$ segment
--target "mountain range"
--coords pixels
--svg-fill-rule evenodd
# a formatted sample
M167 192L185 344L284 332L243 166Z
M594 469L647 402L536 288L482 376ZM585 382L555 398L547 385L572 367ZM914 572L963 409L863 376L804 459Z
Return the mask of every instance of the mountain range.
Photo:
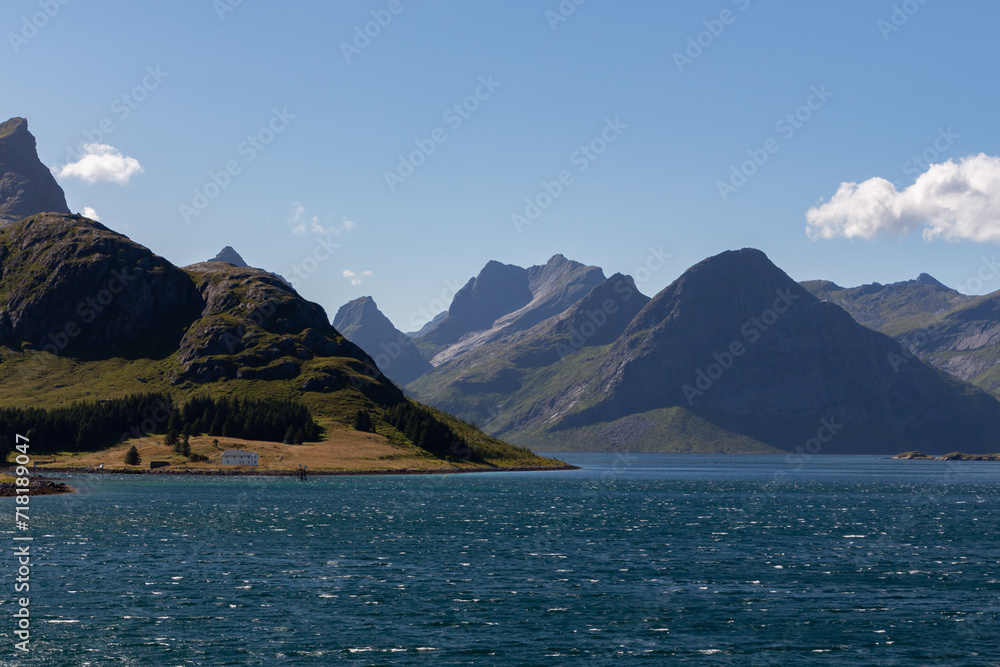
M640 293L629 276L615 275L605 281L603 272L557 255L544 265L524 268L491 261L458 292L450 309L409 338L394 328L368 297L364 316L353 320L352 331L363 330L367 317L377 318L388 333L358 344L372 347L390 344L420 353L433 368L406 384L408 394L481 425L490 433L536 449L609 449L696 451L794 451L807 446L827 452L890 453L903 448L993 450L997 414L995 392L1000 384L1000 295L965 296L926 274L900 283L843 288L829 281L794 282L759 251L745 248L699 262L652 299Z
M337 331L320 305L306 301L278 275L248 266L230 246L208 261L181 268L96 221L67 212L62 191L36 157L33 138L22 118L3 123L0 139L4 192L0 207L9 217L0 228L0 408L53 408L79 401L105 401L141 393L169 394L180 402L197 396L289 400L304 404L328 430L349 429L363 412L365 428L392 445L448 461L461 460L487 465L557 465L490 437L451 416L411 403L368 354ZM395 428L400 413L421 421L417 428ZM426 442L426 433L446 434L450 442Z
M279 275L250 267L231 246L207 262L180 268L99 223L68 212L62 191L38 159L24 119L13 119L0 126L0 159L3 163L0 244L0 406L52 405L152 391L223 396L271 396L301 401L332 423L348 424L359 410L371 412L376 430L400 441L406 438L381 416L407 400L403 393L446 412L429 413L469 439L475 451L511 454L504 444L474 429L535 449L732 452L889 453L905 450L986 452L996 450L1000 405L993 394L1000 382L1000 293L978 297L959 294L926 274L902 283L844 288L827 281L795 282L757 249L745 248L705 258L653 297L642 294L632 278L555 255L545 264L524 268L492 260L456 294L448 310L411 335L397 330L369 296L345 304L331 323L322 308L301 298Z

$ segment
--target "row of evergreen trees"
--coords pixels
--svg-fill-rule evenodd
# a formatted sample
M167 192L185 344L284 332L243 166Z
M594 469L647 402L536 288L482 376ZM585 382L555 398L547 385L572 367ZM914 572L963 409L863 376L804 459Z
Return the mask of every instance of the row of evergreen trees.
M252 399L195 397L179 408L165 393L147 393L94 402L76 402L67 407L51 408L0 408L0 462L12 451L15 434L27 435L33 453L64 451L91 451L106 447L129 438L171 432L191 435L208 434L213 436L301 443L320 439L321 431L304 405L295 402L269 399Z
M440 420L429 410L404 400L385 411L384 420L401 432L415 445L439 456L450 456L464 460L471 460L476 455L471 447L450 428L447 424Z

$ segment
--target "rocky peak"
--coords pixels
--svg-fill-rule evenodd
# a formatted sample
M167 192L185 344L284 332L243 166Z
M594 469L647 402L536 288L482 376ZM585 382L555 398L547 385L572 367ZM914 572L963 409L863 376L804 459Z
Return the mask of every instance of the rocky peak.
M351 301L340 308L333 322L334 327L351 342L357 345L374 359L380 370L396 383L404 385L431 370L431 365L414 346L412 338L397 329L385 315L380 311L372 297L366 296Z
M63 191L50 172L38 158L35 137L28 131L27 120L17 117L0 124L0 223L14 221L42 212L70 213Z
M247 268L249 266L241 256L230 246L225 246L213 259L206 260L210 262L226 262L240 268Z
M506 265L491 259L478 275L457 292L449 309L448 317L436 328L423 337L428 341L435 344L444 345L456 342L467 333L490 328L497 319L528 304L533 297L529 284L529 270L513 265Z

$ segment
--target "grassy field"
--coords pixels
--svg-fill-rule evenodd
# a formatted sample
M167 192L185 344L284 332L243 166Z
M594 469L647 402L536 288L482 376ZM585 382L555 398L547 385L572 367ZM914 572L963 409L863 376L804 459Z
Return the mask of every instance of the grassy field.
M106 471L122 471L128 469L148 469L149 461L164 461L170 464L167 469L174 471L295 471L302 465L315 472L386 470L427 470L477 468L483 465L438 458L414 446L394 443L384 436L333 427L328 429L329 435L322 442L291 445L275 442L253 441L231 438L214 438L207 436L197 436L190 439L191 452L208 456L209 462L193 463L164 444L162 436L138 438L98 452L69 452L40 456L36 461L39 467L32 472L53 471L64 468L99 467L102 463ZM258 467L220 465L221 453L228 448L258 452ZM124 462L125 453L134 444L141 458L140 466L126 466ZM533 456L523 465L547 465L557 466L561 463L550 459L539 460ZM517 466L518 461L499 461L494 464Z

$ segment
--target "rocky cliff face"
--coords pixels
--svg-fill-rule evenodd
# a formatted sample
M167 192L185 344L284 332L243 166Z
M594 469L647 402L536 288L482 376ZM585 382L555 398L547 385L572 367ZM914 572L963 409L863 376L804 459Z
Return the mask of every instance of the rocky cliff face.
M349 340L363 349L374 359L380 370L400 385L404 385L431 370L431 365L420 353L409 336L398 330L378 308L374 300L370 296L360 298L350 302L340 308L333 322L335 328Z
M991 429L1000 428L1000 402L911 357L900 364L906 353L897 341L859 325L839 306L818 300L771 263L761 251L747 249L720 254L695 265L651 300L639 299L606 318L597 307L615 296L614 282L627 292L621 277L614 277L566 312L524 333L505 337L494 346L444 364L410 386L419 397L483 424L517 443L539 445L587 441L588 448L628 447L645 438L645 444L670 450L675 439L690 445L725 437L740 448L750 442L792 451L822 431L822 452L894 452L916 441L926 448L988 450L992 445ZM474 361L492 350L493 356L480 364Z
M48 169L42 164L37 155L35 137L28 131L27 122L24 118L13 118L0 125L0 223L18 220L41 212L70 213L62 190Z
M33 216L0 229L0 344L11 346L25 343L57 353L82 348L116 348L153 331L188 307L195 305L199 297L190 276L148 250L96 222L80 216L47 213Z
M297 379L301 391L330 392L352 387L375 402L389 405L402 399L402 393L379 372L370 356L335 331L322 307L301 298L277 276L258 269L237 267L224 262L207 262L180 269L123 236L79 215L39 214L0 228L0 344L11 350L37 350L91 361L116 357L157 359L177 366L168 372L173 385L203 384L228 379L261 380Z
M866 327L894 336L906 331L927 326L951 311L971 302L973 298L947 287L926 273L921 273L916 279L887 284L874 283L846 289L828 281L809 281L800 283L817 298L835 303L850 313L855 320Z
M892 361L904 352L896 341L859 325L841 308L818 300L771 263L761 251L746 249L721 254L695 265L645 306L609 351L594 378L587 381L585 391L602 399L563 420L565 426L617 418L623 415L671 406L734 417L761 424L775 421L816 423L831 418L858 433L865 431L865 439L847 434L829 447L850 452L864 439L863 452L873 446L870 433L879 432L897 445L911 437L925 437L932 433L941 441L961 440L968 424L1000 424L1000 403L966 385L960 390L946 376L918 361L900 365Z
M555 255L545 264L525 269L492 261L457 294L446 317L439 326L418 338L418 345L435 366L459 359L471 351L507 336L530 329L540 322L563 312L581 299L605 279L602 269L569 260L561 255Z

